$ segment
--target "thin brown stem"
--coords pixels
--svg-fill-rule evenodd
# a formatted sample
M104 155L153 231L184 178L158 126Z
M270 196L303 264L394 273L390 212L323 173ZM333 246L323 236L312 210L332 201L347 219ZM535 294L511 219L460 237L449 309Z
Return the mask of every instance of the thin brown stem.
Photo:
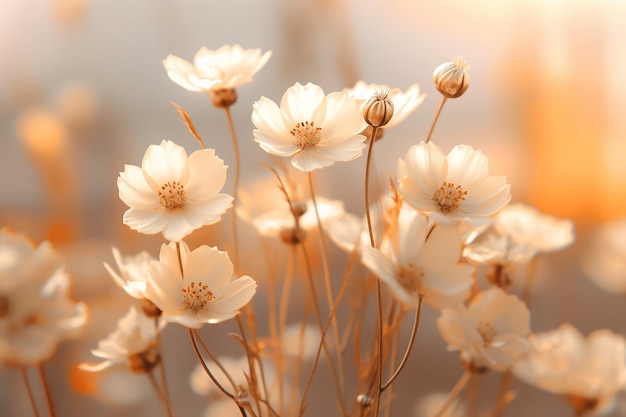
M35 417L39 417L39 414L34 396L33 390L28 378L26 366L20 366L20 371L29 399L31 405L34 413Z
M151 370L145 373L148 378L155 394L160 401L166 411L167 415L171 417L170 411L167 404L163 393L157 382L157 380L155 376L154 375L153 370Z
M447 99L448 98L442 95L442 98L438 107L436 113L432 122L426 139L424 142L427 143L429 142L441 112L444 105Z
M43 367L43 363L39 363L37 366L37 369L44 394L48 411L50 417L56 417L56 413L48 383Z
M162 390L161 392L162 400L166 413L168 417L173 417L169 395L169 391L167 385L166 375L164 361L164 355L162 347L162 342L160 333L157 333L157 344L159 351L160 355L159 366L159 371ZM158 317L155 321L158 327ZM151 371L150 374L154 379L154 377Z
M179 267L181 275L181 278L184 277L183 264L182 260L182 256L180 246L180 242L176 242L177 260L178 258Z
M236 274L240 276L240 266L239 249L237 229L237 215L238 195L240 171L240 155L238 142L232 117L229 106L224 107L232 139L235 164L233 178L233 197L232 220L231 227L233 243L233 262Z
M448 396L444 404L439 410L433 417L441 417L448 409L453 403L464 388L467 383L470 379L473 374L469 371L465 371L452 390Z
M225 376L231 385L234 391L238 388L235 383L221 363L208 347L197 330L194 329L193 332L196 339L200 344L204 351L209 357L218 367Z
M371 246L374 248L376 247L372 223L370 208L370 197L369 193L370 185L370 179L371 162L373 151L373 147L378 129L378 127L373 127L368 149L366 164L365 183L365 209L367 222L370 241Z
M493 417L500 417L502 414L506 406L512 399L512 393L508 390L513 380L513 373L509 370L505 370L502 374L494 408Z

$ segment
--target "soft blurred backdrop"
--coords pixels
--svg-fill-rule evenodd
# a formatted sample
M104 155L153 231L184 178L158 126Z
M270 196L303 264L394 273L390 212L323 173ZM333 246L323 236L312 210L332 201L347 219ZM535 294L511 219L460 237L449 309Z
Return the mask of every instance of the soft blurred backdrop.
M239 98L232 110L242 149L242 185L248 187L268 172L258 163L268 158L252 140L251 104L264 95L278 102L285 89L297 82L315 82L328 92L352 86L358 79L405 89L417 81L428 98L404 123L388 132L375 153L376 172L382 188L409 146L424 139L440 99L432 83L433 68L461 54L471 65L471 87L462 98L448 101L432 139L446 152L460 142L480 149L489 156L492 174L509 176L514 200L534 205L542 211L576 221L577 243L566 251L543 258L538 265L537 293L531 306L533 331L548 330L567 320L586 334L602 327L626 334L624 297L602 291L583 274L579 261L596 226L626 216L626 118L621 114L626 107L626 25L626 2L615 0L489 0L424 2L397 0L0 0L0 224L40 241L49 238L65 255L74 280L74 297L90 304L92 320L83 340L64 343L49 369L55 380L53 392L62 416L157 415L162 412L152 399L148 383L135 376L134 390L118 389L128 376L111 372L106 382L67 373L73 364L89 358L89 351L127 309L127 300L106 274L101 262L112 262L111 245L131 254L145 249L156 255L162 238L141 236L121 224L124 207L117 195L116 179L125 163L138 165L147 146L168 138L193 151L197 146L170 102L176 102L189 113L203 139L229 164L234 158L224 113L212 108L207 95L186 91L168 79L161 62L169 53L190 60L202 45L214 50L227 43L273 51L272 57L251 83L238 88ZM447 353L435 326L436 312L429 310L425 312L409 366L397 382L395 415L412 415L414 399L430 391L449 391L461 372L456 353ZM203 401L188 390L188 377L195 360L183 330L170 326L165 349L177 415L201 414ZM351 163L340 163L316 176L318 191L326 197L343 198L349 211L362 215L363 158ZM506 411L505 416L570 415L564 401L518 383L519 396ZM17 371L7 368L0 369L0 416L27 415L31 412ZM219 244L220 225L202 235L212 244ZM311 410L325 410L319 403Z

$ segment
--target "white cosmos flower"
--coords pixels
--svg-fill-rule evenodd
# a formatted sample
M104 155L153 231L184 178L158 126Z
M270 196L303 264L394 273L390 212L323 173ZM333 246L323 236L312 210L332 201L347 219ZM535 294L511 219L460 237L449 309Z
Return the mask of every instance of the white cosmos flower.
M399 124L403 121L424 101L426 94L420 94L419 84L413 84L404 92L398 88L390 88L389 86L381 84L368 84L360 79L353 87L344 89L345 92L356 98L358 103L362 107L366 104L368 100L378 92L387 92L387 97L393 102L393 115L390 121L383 127L387 129Z
M64 268L60 255L46 241L35 248L26 238L3 229L0 232L0 364L25 365L35 365L49 359L54 353L61 340L76 336L87 320L87 311L85 303L75 303L70 296L70 279Z
M365 145L365 137L359 134L366 126L361 110L355 99L346 93L336 92L325 95L321 87L310 83L303 86L297 82L284 93L279 107L270 99L263 97L253 105L252 121L255 126L254 139L265 151L273 155L292 158L291 162L293 166L304 172L309 172L332 165L338 161L350 161L361 155Z
M530 314L525 304L514 295L507 295L500 287L480 292L472 301L469 307L461 306L454 309L444 309L437 322L440 333L448 345L448 350L457 350L461 352L461 359L477 367L488 367L494 370L501 371L506 370L527 353L529 345L528 341Z
M100 371L123 362L127 362L131 371L139 373L148 371L154 366L158 364L159 359L158 352L155 348L157 332L162 329L166 322L162 319L159 325L155 324L155 319L142 315L136 308L131 307L125 316L118 321L116 330L104 339L98 342L98 347L90 352L95 356L104 359L101 363L94 365L83 363L79 365L81 369L93 372Z
M450 226L438 226L433 229L425 215L403 204L389 231L389 237L380 244L379 249L373 249L369 243L362 246L362 263L388 285L396 297L409 307L416 306L420 295L425 296L424 300L437 309L452 306L462 302L469 296L473 280L474 267L460 263L461 245L456 227Z
M397 173L400 193L406 201L418 210L426 212L439 223L449 223L455 221L461 221L476 226L490 222L492 216L505 206L511 200L510 187L504 176L488 176L488 159L481 151L465 145L457 145L446 156L436 144L422 142L409 148L404 160L399 159Z
M247 275L233 280L233 266L227 253L206 245L201 246L191 251L185 242L180 242L180 258L182 262L182 274L175 242L161 246L159 261L150 262L150 274L146 286L146 296L163 312L163 316L167 321L177 323L190 328L198 328L208 323L218 323L236 316L241 308L250 301L256 290L256 282Z
M197 228L218 222L225 211L232 206L232 197L220 192L226 180L226 167L221 159L216 156L214 149L206 149L195 151L188 157L184 148L170 141L163 140L160 145L150 145L143 158L141 167L125 164L125 169L119 176L117 181L120 199L130 207L124 214L123 221L132 229L145 234L155 234L161 232L166 239L172 241L179 241Z
M170 55L162 62L170 79L187 90L197 92L207 92L222 89L233 89L245 83L253 82L253 77L266 63L272 54L270 50L261 55L261 49L249 49L245 50L239 45L226 45L214 51L203 47L195 55L193 64L174 55Z
M554 330L529 336L531 347L528 356L513 367L513 371L516 376L531 385L556 394L564 395L577 407L586 407L585 411L593 410L598 411L610 406L616 394L624 388L626 383L626 342L623 336L606 329L594 331L586 338L570 324L564 324Z
M113 246L112 252L119 270L119 274L113 270L109 263L103 263L105 268L116 283L129 295L134 298L142 300L146 298L145 294L146 282L148 275L150 262L157 259L145 251L143 251L133 256L122 256L118 249Z

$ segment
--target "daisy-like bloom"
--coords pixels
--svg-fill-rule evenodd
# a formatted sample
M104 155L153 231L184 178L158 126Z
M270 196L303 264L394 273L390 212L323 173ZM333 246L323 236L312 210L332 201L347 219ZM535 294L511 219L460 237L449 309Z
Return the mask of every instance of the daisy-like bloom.
M626 294L626 218L608 223L598 228L591 237L589 246L587 247L582 260L582 266L585 273L592 281L606 291L618 294Z
M285 92L279 106L268 98L262 97L253 105L252 121L255 126L254 139L262 149L273 155L284 157L292 157L291 162L293 166L304 172L308 172L333 165L336 161L350 161L361 155L365 146L365 137L359 134L366 127L362 111L354 97L342 92L333 92L326 96L322 88L311 83L304 85L297 83Z
M90 352L95 356L105 360L101 363L94 365L83 363L79 365L81 369L94 372L101 371L114 365L126 362L131 371L137 373L148 372L159 363L160 357L156 345L156 335L166 323L162 320L159 325L155 326L155 320L142 314L135 308L131 307L125 316L118 321L117 328L105 339L98 342L98 347Z
M461 357L463 361L477 368L487 367L497 371L503 371L509 368L527 353L529 346L528 340L530 315L526 305L514 295L507 295L501 288L494 288L478 294L472 301L469 307L461 306L454 309L444 309L437 322L440 333L448 345L448 350L456 350L461 352Z
M253 77L266 63L271 55L271 50L261 54L261 49L250 49L244 50L240 45L226 45L214 51L203 47L195 55L193 64L174 55L169 55L163 62L165 68L170 79L187 90L197 92L209 92L224 89L234 89L239 86L253 81Z
M11 233L4 228L0 232L0 363L25 366L39 364L51 358L62 340L76 336L87 320L87 310L85 303L75 303L70 296L70 279L64 268L60 255L46 241L35 248L25 237Z
M146 295L162 312L164 318L169 322L175 322L189 328L199 328L208 323L212 324L221 322L237 315L240 309L250 301L256 290L256 282L247 275L233 280L233 266L227 253L206 245L201 246L191 251L185 242L179 242L181 266L176 244L172 242L161 246L160 260L151 262L149 277L146 284Z
M232 206L232 196L219 193L223 187L226 180L226 167L221 159L216 156L214 149L206 149L195 151L188 157L184 148L171 141L164 141L159 145L150 145L143 157L142 166L125 165L125 170L119 174L117 183L121 200L130 207L124 214L123 222L132 229L145 234L155 234L161 232L167 240L177 242L198 228L218 222L225 211Z
M405 158L398 161L397 174L399 185L399 191L404 200L420 211L426 212L437 222L442 224L460 221L476 226L491 222L491 217L506 205L511 200L510 187L504 176L488 176L488 159L481 151L465 145L457 145L446 155L432 142L422 143L410 147Z
M148 275L150 262L156 259L147 252L143 251L133 256L122 256L118 249L114 247L111 250L120 273L115 272L108 263L104 263L105 268L116 283L129 295L134 298L141 300L146 298L145 294L146 282Z
M420 94L419 84L413 84L404 92L398 88L392 88L386 85L380 84L368 84L361 80L351 88L344 89L344 91L354 97L363 109L368 100L380 92L386 92L388 98L393 102L393 115L389 121L384 127L386 129L393 127L399 124L403 121L424 101L426 94Z
M616 394L624 388L626 383L626 342L623 336L606 329L594 331L586 338L575 328L567 323L554 330L529 336L531 348L528 356L513 367L513 371L516 376L531 385L556 394L564 395L578 411L600 411L609 408Z
M370 271L387 284L397 298L410 308L416 306L420 296L425 296L424 300L437 309L453 306L463 302L469 295L473 280L474 267L460 263L461 246L456 227L432 227L425 215L403 204L389 232L389 237L380 244L379 249L374 249L368 244L362 247L362 262Z
M434 392L422 397L415 405L413 409L414 410L413 417L431 417L440 411L448 399L449 393L441 392ZM466 404L461 399L457 398L452 403L440 417L463 417L466 413Z

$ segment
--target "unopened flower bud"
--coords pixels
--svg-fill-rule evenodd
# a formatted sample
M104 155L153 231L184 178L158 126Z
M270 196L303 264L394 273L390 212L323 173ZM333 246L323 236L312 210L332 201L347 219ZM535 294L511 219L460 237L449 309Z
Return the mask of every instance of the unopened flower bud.
M134 373L138 374L150 372L155 366L159 364L160 360L160 356L159 352L156 348L152 347L143 352L132 354L128 356L128 365L130 370Z
M374 96L369 99L365 104L364 109L364 119L371 127L381 127L386 125L392 118L394 111L394 107L393 102L389 99L387 91L377 91Z
M238 96L234 88L224 88L226 89L212 90L210 92L211 102L215 107L220 108L227 108L233 105L237 100Z
M434 83L438 91L447 98L457 98L464 94L469 86L470 80L467 70L469 69L469 64L461 57L456 57L453 62L450 62L439 65L434 71L433 76Z
M145 316L153 318L157 318L161 316L162 312L152 301L146 298L142 298L140 303L141 309Z

